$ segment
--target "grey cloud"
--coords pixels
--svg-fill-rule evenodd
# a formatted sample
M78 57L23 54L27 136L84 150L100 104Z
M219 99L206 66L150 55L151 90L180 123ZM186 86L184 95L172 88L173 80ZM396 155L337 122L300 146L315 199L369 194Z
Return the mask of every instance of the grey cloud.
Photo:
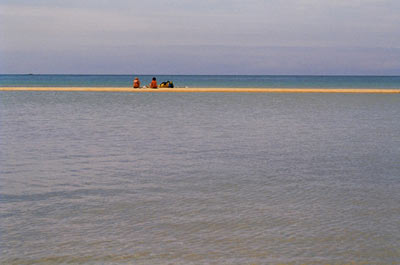
M10 72L35 73L90 73L99 74L103 73L126 74L134 73L153 74L258 74L382 74L398 75L400 67L400 49L358 48L334 48L324 47L320 48L304 47L257 47L223 46L218 45L204 46L171 45L162 47L151 45L108 48L107 46L99 50L93 50L89 48L77 50L66 50L61 53L52 51L30 54L26 52L15 52L6 54L4 59L6 69ZM3 73L5 69L0 69Z
M367 0L363 1L347 0L330 1L326 0L274 0L268 1L254 0L244 1L232 0L196 1L172 0L126 1L122 0L110 1L103 0L71 1L40 1L4 0L0 6L1 27L0 42L0 53L6 57L7 64L2 66L2 72L18 72L35 65L43 71L64 71L78 69L83 72L110 71L124 72L129 70L132 60L139 61L144 71L163 71L162 61L175 61L170 69L180 72L187 70L191 73L202 72L212 69L218 72L218 66L230 73L272 72L293 73L324 71L328 73L352 72L356 73L381 72L394 73L399 66L396 62L400 45L400 19L398 15L400 2L389 0ZM43 56L42 64L26 61L22 55L30 54L29 58ZM149 65L147 61L160 59L160 66ZM204 56L198 56L195 52L204 46ZM57 62L59 66L55 68L49 65ZM66 59L61 65L58 58Z

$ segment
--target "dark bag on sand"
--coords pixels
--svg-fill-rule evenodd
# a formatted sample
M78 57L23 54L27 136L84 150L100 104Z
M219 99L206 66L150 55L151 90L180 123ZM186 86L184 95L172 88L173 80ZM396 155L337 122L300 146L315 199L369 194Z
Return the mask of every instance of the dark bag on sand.
M164 87L170 88L174 88L174 85L172 81L168 81L160 83L160 88L166 88Z

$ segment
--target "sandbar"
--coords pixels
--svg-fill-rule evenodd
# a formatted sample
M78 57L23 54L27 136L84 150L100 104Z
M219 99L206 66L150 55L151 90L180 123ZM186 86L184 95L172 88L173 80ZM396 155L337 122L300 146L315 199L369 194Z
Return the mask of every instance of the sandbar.
M0 91L70 91L93 92L121 92L144 93L161 93L165 92L176 93L360 93L383 94L400 94L400 89L381 89L359 88L354 89L352 88L290 88L160 88L156 89L146 88L135 89L127 87L0 87Z

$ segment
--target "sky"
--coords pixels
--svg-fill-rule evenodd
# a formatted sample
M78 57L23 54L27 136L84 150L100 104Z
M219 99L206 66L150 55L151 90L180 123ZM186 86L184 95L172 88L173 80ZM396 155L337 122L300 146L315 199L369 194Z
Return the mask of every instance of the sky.
M244 74L343 75L400 75L400 0L204 0L200 1L174 0L0 0L0 74L23 74L27 73L44 74Z

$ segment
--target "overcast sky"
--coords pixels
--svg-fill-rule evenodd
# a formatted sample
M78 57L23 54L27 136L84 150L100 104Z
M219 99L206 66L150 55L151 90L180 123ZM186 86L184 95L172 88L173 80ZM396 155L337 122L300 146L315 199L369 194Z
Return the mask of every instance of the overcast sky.
M174 0L0 0L0 73L27 73L136 74L353 74L400 75L400 0L204 0L200 1Z

